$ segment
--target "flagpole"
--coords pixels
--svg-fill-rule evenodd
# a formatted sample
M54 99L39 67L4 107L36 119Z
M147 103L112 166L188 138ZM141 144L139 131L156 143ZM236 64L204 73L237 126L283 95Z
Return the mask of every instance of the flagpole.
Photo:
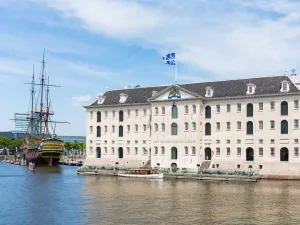
M177 84L177 63L176 61L175 68L175 84Z

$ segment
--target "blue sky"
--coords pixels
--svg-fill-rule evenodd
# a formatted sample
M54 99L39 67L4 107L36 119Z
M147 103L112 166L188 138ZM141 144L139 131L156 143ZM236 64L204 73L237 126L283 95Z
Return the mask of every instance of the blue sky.
M57 120L67 120L72 124L57 126L57 133L63 135L85 135L85 110L82 106L92 103L97 94L105 92L106 86L110 89L118 89L128 85L133 86L139 84L143 86L171 84L174 80L174 68L163 64L162 57L165 53L176 52L178 63L178 79L180 83L282 74L292 68L298 68L300 57L300 1L262 0L193 0L189 1L175 0L126 0L22 0L0 0L0 91L2 103L0 131L13 130L13 122L9 120L15 112L27 112L29 100L29 87L23 84L30 81L32 72L32 64L35 64L37 77L39 74L43 50L46 49L46 72L50 77L51 82L63 86L52 91L51 97Z

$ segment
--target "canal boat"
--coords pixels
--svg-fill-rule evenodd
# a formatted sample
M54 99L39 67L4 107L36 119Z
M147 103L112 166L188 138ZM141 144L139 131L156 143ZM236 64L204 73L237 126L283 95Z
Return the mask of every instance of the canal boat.
M149 169L143 168L140 168L136 169L129 169L125 171L120 171L118 174L118 176L123 177L132 178L136 178L153 179L163 179L163 173L159 172L160 171Z

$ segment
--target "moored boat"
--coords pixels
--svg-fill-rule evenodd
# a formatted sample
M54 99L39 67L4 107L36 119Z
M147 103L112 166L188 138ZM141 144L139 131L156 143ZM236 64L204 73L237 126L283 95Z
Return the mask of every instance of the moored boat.
M156 170L148 169L144 169L138 168L140 169L129 169L123 172L123 171L118 173L118 176L123 177L132 178L136 178L153 179L163 179L163 173L160 172Z

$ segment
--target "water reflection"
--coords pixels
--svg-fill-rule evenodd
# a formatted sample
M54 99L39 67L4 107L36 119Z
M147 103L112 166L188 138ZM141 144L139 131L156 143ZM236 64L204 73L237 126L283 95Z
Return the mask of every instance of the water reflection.
M262 181L255 183L244 183L197 181L175 180L144 180L99 176L76 176L76 168L64 166L54 167L38 167L36 173L30 173L28 169L17 166L0 163L0 189L1 199L0 224L110 224L299 224L300 218L299 212L300 192L300 181Z

